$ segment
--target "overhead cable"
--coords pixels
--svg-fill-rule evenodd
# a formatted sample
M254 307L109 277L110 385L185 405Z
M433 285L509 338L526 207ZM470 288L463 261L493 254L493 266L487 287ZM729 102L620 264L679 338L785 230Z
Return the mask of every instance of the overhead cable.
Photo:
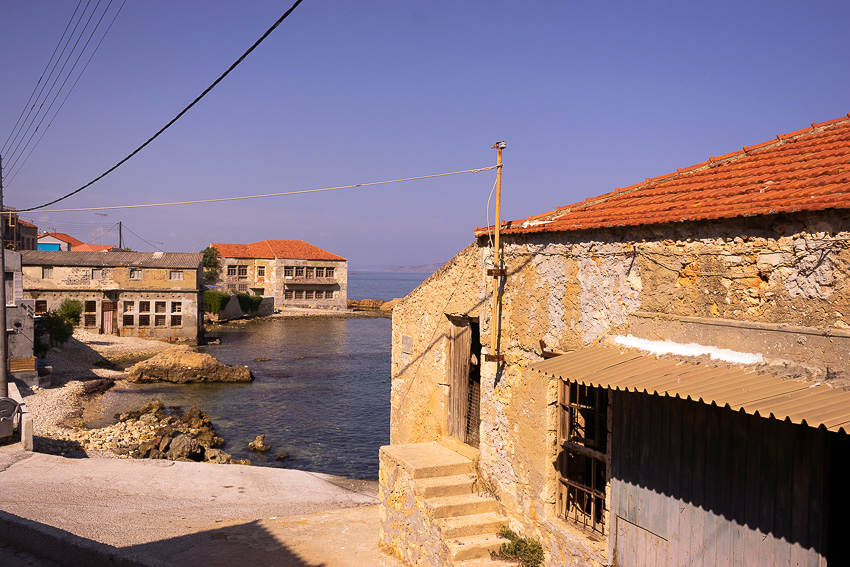
M280 25L303 0L296 0L292 6L235 62L217 79L170 121L146 141L119 162L91 181L77 189L63 196L41 205L19 210L23 212L41 209L66 199L84 190L103 178L132 158L159 136L185 114L214 88Z
M49 209L41 211L47 213L88 211L122 209L157 207L209 203L275 197L356 188L427 179L469 173L476 173L494 169L499 166L488 166L488 167L436 174L399 179L313 189L255 195L218 198L176 202L141 204L60 209ZM22 209L16 212L33 210L31 209Z

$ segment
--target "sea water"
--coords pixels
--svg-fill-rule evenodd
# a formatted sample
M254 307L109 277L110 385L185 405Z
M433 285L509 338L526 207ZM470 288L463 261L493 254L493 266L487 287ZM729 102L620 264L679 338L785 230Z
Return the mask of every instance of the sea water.
M254 465L300 469L362 479L376 479L379 446L389 443L391 322L388 318L350 319L325 317L271 318L217 328L214 335L221 337L221 344L208 346L203 349L226 364L249 365L256 379L250 384L129 384L111 389L101 402L104 417L138 408L151 398L158 398L170 406L188 407L196 405L209 414L217 431L227 442L225 450L237 458L249 458ZM349 298L391 299L404 296L424 280L427 274L356 272L349 275ZM265 455L250 451L247 446L258 434L266 434L265 442L273 448ZM280 460L274 458L284 453L290 455Z

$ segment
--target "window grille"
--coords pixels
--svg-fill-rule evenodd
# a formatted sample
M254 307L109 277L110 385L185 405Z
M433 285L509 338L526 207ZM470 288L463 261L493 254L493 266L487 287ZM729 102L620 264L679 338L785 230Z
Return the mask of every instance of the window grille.
M95 313L97 309L97 302L93 300L89 300L84 302L84 312L89 313Z
M84 313L84 327L95 327L97 324L96 313Z
M285 290L284 295L284 299L289 300L293 299L293 291L291 290Z
M135 320L135 316L131 313L124 313L123 318L122 325L125 327L129 327L134 326Z
M142 278L142 270L140 269L130 269L130 279L133 280L141 280Z
M304 267L302 266L299 266L295 267L295 277L304 277Z
M169 272L169 279L172 280L184 280L184 275L183 271L175 270L173 270Z
M134 312L135 307L134 302L130 302L126 301L123 304L123 309L124 313L130 313Z
M331 290L327 290L329 291L325 291L325 299L333 299L334 297L335 292Z
M150 312L150 301L140 301L139 304L139 311L142 312Z
M150 315L148 314L140 314L139 317L138 326L141 327L149 327L150 325Z
M230 265L228 266L227 267L227 276L236 276L237 274L237 267L234 265Z
M99 280L103 279L103 270L100 268L93 268L91 271L91 279L94 280Z
M238 287L238 291L241 293L246 293L248 290L248 284L239 284Z
M607 389L578 384L574 382L559 381L559 453L556 466L558 474L557 515L603 535L607 533L607 506L606 497L607 469L610 458L608 454L608 393Z
M314 299L315 294L314 290L306 290L306 299L310 300Z
M322 290L316 290L315 293L315 299L320 300L320 299L324 299L325 296L325 292Z
M325 276L325 268L321 267L317 267L315 268L316 278L324 278Z
M329 267L325 269L325 271L326 277L330 278L334 277L334 269L333 267Z
M164 301L156 301L155 304L155 312L158 313L166 313L166 302Z
M171 304L171 313L182 313L182 302L177 301L173 301Z
M45 300L36 300L35 303L35 313L38 314L43 314L47 312L47 301Z
M257 269L257 276L260 277L265 277L265 266L258 266Z
M166 324L166 316L164 315L155 315L155 320L154 322L156 327L164 327Z
M238 267L237 265L238 274L236 275L241 276L247 276L247 265L240 265Z
M295 293L295 300L304 299L304 291L302 290L296 290Z
M182 315L172 315L171 318L171 326L182 326Z
M311 279L315 278L315 268L313 267L307 267L306 270L306 278Z
M45 279L52 279L53 277L53 267L42 267L42 278Z
M293 277L294 269L292 266L285 266L284 269L284 276L288 278L289 278Z

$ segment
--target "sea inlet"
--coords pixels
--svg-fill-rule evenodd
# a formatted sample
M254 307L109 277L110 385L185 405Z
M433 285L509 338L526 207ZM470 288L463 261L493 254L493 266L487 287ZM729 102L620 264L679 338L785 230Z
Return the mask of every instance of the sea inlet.
M89 426L105 425L115 414L138 408L151 398L158 398L169 406L198 406L209 414L217 431L227 442L225 450L237 458L249 458L254 465L300 469L360 479L376 479L379 446L389 443L391 322L389 318L367 318L302 317L298 318L267 318L242 324L217 327L213 333L221 339L221 344L204 347L205 351L227 364L249 366L256 378L251 384L127 384L110 389L100 403L103 419ZM414 274L354 272L349 277L349 298L389 299L404 296L424 280L427 274ZM265 442L273 448L263 455L250 451L247 444L260 434L266 434ZM284 452L288 457L277 460Z

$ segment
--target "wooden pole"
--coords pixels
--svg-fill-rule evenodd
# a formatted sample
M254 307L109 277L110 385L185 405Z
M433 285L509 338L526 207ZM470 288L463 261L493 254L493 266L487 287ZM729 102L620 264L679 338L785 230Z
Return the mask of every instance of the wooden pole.
M491 353L488 359L499 363L503 359L499 353L498 339L500 322L499 311L499 297L500 277L502 274L502 266L500 248L500 228L501 220L500 215L501 193L502 151L507 145L503 142L498 142L491 147L497 149L496 186L495 227L494 252L493 265L493 302L491 322Z

